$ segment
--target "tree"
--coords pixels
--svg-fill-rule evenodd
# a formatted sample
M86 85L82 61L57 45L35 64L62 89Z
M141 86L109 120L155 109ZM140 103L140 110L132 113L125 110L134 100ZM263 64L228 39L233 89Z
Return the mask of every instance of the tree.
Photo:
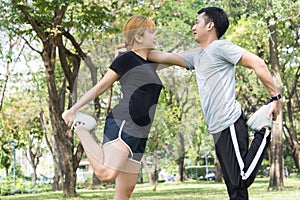
M32 178L32 182L35 183L37 179L37 167L40 162L40 157L42 156L43 150L42 146L40 144L42 143L43 135L42 125L39 116L38 116L34 118L29 118L28 123L27 121L29 128L29 134L27 148L27 159L32 167L33 171Z
M290 82L294 85L298 83L299 77L299 72L297 72L297 68L294 68L293 58L289 56L287 57L291 60L282 62L279 60L287 60L280 57L285 57L284 55L280 55L279 52L286 52L286 49L293 48L297 49L297 45L298 41L290 40L294 37L299 37L299 28L293 29L293 24L296 22L299 15L299 2L292 2L286 5L285 2L279 1L274 2L274 3L267 5L268 10L271 10L270 14L267 19L269 31L270 31L270 61L274 75L275 80L281 93L286 89L288 98L286 109L288 111L286 120L290 125L289 134L286 134L286 138L290 146L295 165L299 172L299 166L300 158L299 154L300 146L295 133L294 125L295 121L293 117L293 112L297 113L297 106L294 108L290 108L293 100L291 99L295 93L295 86L291 86L292 90L288 87L283 88L281 77L282 72L291 68L293 69L294 73L292 77L296 78ZM272 189L279 189L279 190L283 188L283 184L284 170L284 164L278 165L273 164L274 168L273 169L271 164L270 175L271 173L269 188ZM275 123L275 130L279 130L279 133L274 132L273 144L278 144L278 141L282 141L282 135L283 129L281 121ZM275 152L271 156L271 161L278 159L280 164L284 160L279 160L277 148L272 148ZM281 30L285 30L286 26L292 27L292 31L288 29L282 33L279 28L282 27ZM284 8L285 12L281 15L276 14ZM280 171L274 176L271 175L275 171ZM293 98L298 102L297 97ZM279 120L283 118L281 114ZM289 38L285 37L290 34ZM296 52L295 56L298 57ZM287 83L288 85L291 83Z
M2 109L4 100L8 82L9 82L9 77L11 74L11 70L14 68L13 63L15 63L23 52L24 45L15 56L13 53L13 51L17 49L15 48L19 43L19 38L15 38L13 35L6 35L6 32L4 31L3 30L2 35L4 35L4 38L1 38L0 37L1 41L1 46L8 46L8 49L5 49L5 47L1 48L0 56L2 59L2 63L5 65L0 67L6 72L4 74L0 74L4 76L2 80L2 76L1 78L1 82L0 89L1 87L0 96L0 112ZM2 42L7 42L8 44L9 45L5 45L5 43L2 43ZM7 36L9 40L3 39ZM7 50L7 54L6 52Z
M273 127L273 136L271 142L271 154L270 162L271 166L270 171L270 178L269 189L277 189L282 190L283 188L284 167L282 151L282 115L283 117L282 110L282 105L280 102L280 113L276 122ZM280 67L278 51L278 45L277 32L276 17L272 11L273 15L267 17L267 21L268 27L270 34L269 42L270 54L270 63L275 83L279 92L282 93L283 89L280 72ZM270 3L266 8L271 11L272 5Z
M1 145L0 158L0 164L1 168L4 167L5 169L5 174L7 178L9 173L9 168L11 165L11 153L10 153L8 148L7 145L3 144Z
M86 4L82 1L54 1L50 2L40 1L34 1L31 5L22 1L13 1L11 7L13 11L12 16L20 11L22 14L14 20L10 18L18 27L19 33L30 48L41 56L44 63L48 92L49 111L53 135L55 139L54 147L56 166L55 183L58 184L60 180L63 184L63 196L75 196L76 192L75 188L76 182L76 172L83 150L82 146L78 145L73 155L74 143L73 138L74 136L71 130L66 130L66 126L60 117L64 109L67 86L66 82L68 83L69 95L69 106L73 104L76 99L76 78L78 74L81 59L85 60L90 67L92 64L84 52L81 50L80 45L72 34L73 23L84 28L83 30L87 32L91 30L92 24L91 17L97 13L98 18L94 18L94 27L104 27L104 23L111 16L107 15L107 9L105 5L97 5L96 3ZM63 70L59 70L57 62L58 57ZM99 108L99 103L96 98L95 106ZM32 29L27 26L23 26L24 23L30 24ZM80 13L85 14L80 18ZM97 74L93 72L93 77ZM57 184L55 189L59 189ZM62 75L65 74L65 80ZM61 161L62 156L65 159Z
M299 14L299 1L290 1L289 3L279 0L269 2L259 2L255 5L245 1L243 7L235 12L231 9L235 14L243 10L245 14L240 14L237 18L237 25L232 33L241 33L241 36L236 37L237 34L232 34L231 37L235 36L234 40L238 43L242 44L247 49L255 52L269 65L278 89L284 95L283 102L286 98L285 91L289 91L289 102L286 109L284 103L278 120L274 123L273 132L273 138L271 144L270 154L271 164L270 189L283 189L283 171L284 169L282 147L283 142L282 133L284 130L282 126L283 122L283 116L287 116L284 123L288 123L291 129L286 134L288 142L291 146L292 152L295 162L299 162L299 158L297 154L298 145L294 145L297 137L293 124L297 123L297 118L293 117L297 111L297 106L291 107L291 102L298 102L295 94L294 89L290 90L289 88L293 88L297 85L297 70L294 66L298 61L297 51L289 53L291 49L297 49L297 40L299 29L293 28ZM237 84L239 89L238 92L240 99L246 99L246 104L250 109L245 111L253 112L253 105L261 104L266 100L267 94L258 90L256 84L252 79L247 70L241 70L238 75L243 85ZM288 74L293 73L292 78L286 79L285 71L289 71ZM288 116L284 111L289 110ZM288 83L283 85L282 80ZM260 99L263 101L257 101L254 99ZM235 3L231 1L227 4ZM293 54L296 58L292 56Z
M22 85L26 89L18 91L17 89L20 85L23 79L19 80L13 80L16 88L10 86L9 89L15 92L10 91L10 95L6 97L6 102L5 100L2 113L2 123L1 130L3 141L3 146L4 150L2 156L8 153L9 157L13 152L7 151L9 146L6 141L16 140L16 147L19 149L23 149L31 155L29 160L32 165L34 173L32 178L35 182L36 175L35 170L39 162L38 160L41 155L41 151L42 147L41 142L43 135L41 124L37 110L42 109L42 107L36 103L34 93L30 85L30 81L27 83ZM5 162L11 163L10 159ZM4 156L3 161L6 160ZM10 165L3 165L9 167L9 166Z
M159 102L166 112L164 115L169 116L159 120L164 120L164 123L160 125L162 130L156 132L164 133L168 134L164 136L160 136L160 140L165 142L161 143L166 152L175 152L174 150L170 150L164 138L171 136L171 141L170 147L176 149L177 153L171 155L175 162L178 167L178 172L180 181L184 181L184 171L186 155L187 150L185 138L189 137L190 133L186 130L193 131L187 128L189 123L184 123L188 112L196 105L195 98L195 91L192 95L191 88L193 88L189 84L194 77L194 75L188 72L184 73L177 68L170 68L172 69L167 69L160 73L160 75L163 81L165 86L160 97L164 99Z
M11 157L12 153L9 149L6 140L11 139L7 134L11 132L9 131L11 126L6 126L10 123L6 118L4 102L8 95L7 87L8 87L10 81L14 81L13 76L16 76L17 72L13 70L15 64L19 59L22 53L23 53L24 45L21 44L21 46L18 50L20 39L13 34L8 32L4 27L0 27L1 32L0 43L0 56L1 60L0 63L4 66L0 66L1 70L0 77L0 131L1 138L0 143L1 148L0 155L0 166L4 167L6 171L6 176L8 176L8 171L11 164Z
M287 156L292 156L296 167L299 171L300 154L299 137L299 90L299 26L299 1L293 1L285 2L281 0L272 0L272 7L267 9L265 1L259 1L255 4L248 0L238 1L191 1L187 0L175 1L168 0L134 1L102 1L98 4L94 2L65 0L45 1L34 1L30 3L14 0L13 4L2 0L1 30L6 30L10 39L14 33L22 38L29 48L43 58L49 103L48 110L39 110L44 131L52 133L55 139L52 144L49 136L47 140L55 161L55 189L59 189L59 182L64 184L64 196L76 196L75 184L76 176L75 172L83 150L71 131L67 129L60 117L62 111L73 104L81 94L97 81L97 73L103 74L114 56L114 47L123 41L121 36L114 34L120 32L120 28L124 21L132 14L142 14L155 19L157 23L159 48L171 52L181 52L196 45L192 38L191 27L197 14L197 10L204 6L213 5L224 7L230 17L232 24L225 37L230 40L257 54L267 62L268 66L277 66L276 77L281 76L284 83L282 90L284 97L283 112L284 128L275 135L284 132L288 147ZM195 160L195 164L200 163L201 151L213 148L204 141L208 136L204 120L198 104L197 94L192 94L186 105L188 107L195 101L197 105L184 114L182 122L170 117L179 116L185 99L180 92L176 94L176 90L182 86L176 84L181 81L182 77L176 78L175 88L165 90L162 95L166 104L162 103L164 114L155 113L161 123L153 126L153 132L158 134L156 138L150 139L148 143L157 158L157 170L159 165L166 165L165 160L174 160L180 157L181 153L175 154L177 150ZM248 113L252 113L267 100L268 96L267 92L251 71L237 67L237 98L244 106L244 110ZM14 130L24 131L26 126L26 120L8 114L7 108L13 108L17 102L17 96L11 96L12 102L6 100L1 113L1 145L5 139L19 139L18 133ZM106 96L100 99L96 99L88 109L92 111L95 118L103 118L105 114L102 109L107 113L116 100L106 101ZM117 84L108 96L109 100L112 95L119 99L120 94ZM9 162L9 151L0 151L7 163ZM5 74L2 75L1 90L5 85ZM15 66L12 60L7 59L4 63L9 60L11 70ZM171 96L173 105L168 107L167 103ZM189 94L197 90L193 84ZM182 69L178 69L174 74L182 74ZM278 47L271 45L276 38ZM91 82L86 81L87 76L91 76ZM66 158L65 162L60 159L62 155ZM281 129L274 126L275 131ZM184 156L180 160L183 165ZM282 165L278 170L284 170ZM52 126L48 129L48 122ZM13 58L18 58L18 53ZM195 79L189 82L195 83ZM13 49L12 53L18 52Z
M161 71L160 76L163 80L165 87L161 95L162 100L160 100L159 105L164 107L163 110L168 111L163 115L170 116L166 118L162 117L159 121L165 120L165 123L160 125L159 136L158 140L161 146L171 157L178 167L178 173L181 181L184 181L184 169L187 150L186 147L186 138L190 139L191 132L186 132L184 120L188 112L195 104L194 99L194 95L190 95L191 86L194 90L195 88L190 85L190 82L194 76L188 73L184 73L182 69L174 68ZM195 13L190 12L194 5L192 1L178 1L176 2L167 0L169 1L158 1L155 5L156 10L155 15L159 31L157 35L158 39L159 47L165 51L172 52L177 52L184 51L186 48L193 47L194 42L192 40L190 32L190 27L193 22L193 17L188 17ZM159 115L158 111L155 115ZM195 130L188 130L193 132Z
M10 9L8 21L14 22L11 29L17 32L31 49L39 54L42 58L45 69L45 73L48 92L48 99L50 119L54 138L52 151L55 163L54 189L59 189L59 183L63 183L63 196L76 196L75 183L76 185L76 170L83 152L81 144L75 147L74 138L74 133L66 127L61 118L61 114L66 107L73 105L77 98L77 93L78 73L82 60L90 70L92 85L94 85L98 79L97 74L98 69L94 64L90 57L83 49L83 47L92 48L84 42L97 42L109 38L111 34L119 31L120 29L116 28L122 20L114 22L116 16L122 19L122 16L128 16L127 12L134 7L135 4L142 5L137 1L109 1L93 2L62 0L48 2L42 1L35 1L31 3L15 0L10 4L6 3L3 9ZM94 117L99 118L101 105L99 99L95 97L94 104ZM111 26L109 32L105 32L109 26ZM119 12L123 8L126 12ZM66 160L61 160L62 156Z
M294 162L294 166L287 166L290 168L288 169L295 168L299 175L300 171L300 156L299 133L299 126L298 126L300 118L298 114L300 106L299 95L299 78L300 74L299 55L299 41L300 35L299 28L298 24L300 23L299 18L300 12L297 13L297 9L292 9L299 7L300 2L298 0L291 9L284 9L286 17L281 20L277 21L278 30L285 30L283 31L279 31L279 47L281 66L282 66L281 71L284 88L284 94L285 99L283 107L284 118L283 129L284 133L287 143L287 153L289 154L284 156L291 156Z

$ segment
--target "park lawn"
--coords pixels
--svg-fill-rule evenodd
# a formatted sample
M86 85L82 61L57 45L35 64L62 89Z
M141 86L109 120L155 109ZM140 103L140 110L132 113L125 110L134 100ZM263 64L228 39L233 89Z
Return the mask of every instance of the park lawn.
M162 199L181 200L228 200L226 189L224 183L219 183L203 181L198 182L192 181L182 183L160 183L158 186L156 191L152 191L153 186L149 184L138 184L132 196L131 200L158 200ZM268 191L268 179L257 178L252 186L250 187L249 192L250 200L300 200L300 178L289 178L284 181L285 185L285 189L282 191ZM28 194L8 196L0 196L0 200L10 200L14 199L23 200L58 200L56 199L79 200L85 199L94 200L110 200L113 196L114 190L110 188L111 189L100 189L94 190L78 189L79 197L75 198L62 198L62 192L48 192L36 194Z

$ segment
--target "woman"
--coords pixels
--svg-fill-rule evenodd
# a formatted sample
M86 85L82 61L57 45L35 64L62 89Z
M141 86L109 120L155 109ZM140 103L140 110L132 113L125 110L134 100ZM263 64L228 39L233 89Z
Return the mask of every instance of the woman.
M147 60L147 56L150 50L155 48L156 42L155 29L155 25L153 21L143 16L133 16L124 25L123 30L127 44L131 50L121 55L114 60L105 75L95 86L82 96L80 100L68 110L63 113L63 118L65 122L69 127L73 126L79 137L96 176L103 182L107 182L116 181L115 192L114 199L129 199L134 189L147 139L153 119L156 106L162 86L156 71L158 65ZM103 147L99 146L88 132L96 125L95 120L91 117L78 112L80 108L104 92L117 80L119 80L123 97L107 116L104 131Z

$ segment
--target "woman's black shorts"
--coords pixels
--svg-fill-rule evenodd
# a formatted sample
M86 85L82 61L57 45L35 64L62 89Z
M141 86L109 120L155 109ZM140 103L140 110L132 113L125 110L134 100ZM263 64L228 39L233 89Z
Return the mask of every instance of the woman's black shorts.
M104 132L103 145L114 141L118 139L119 139L125 143L128 147L130 152L129 158L134 160L140 162L142 158L145 151L146 144L148 137L149 132L149 128L145 127L141 127L131 122L124 120L116 119L108 117L106 120L105 125Z

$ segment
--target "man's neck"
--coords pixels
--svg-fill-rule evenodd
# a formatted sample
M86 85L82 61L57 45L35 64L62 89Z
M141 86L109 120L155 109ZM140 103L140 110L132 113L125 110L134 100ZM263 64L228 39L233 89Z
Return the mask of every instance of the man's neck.
M218 40L218 38L213 36L209 38L207 38L204 40L199 42L200 47L202 50L206 48L208 46L214 41Z

